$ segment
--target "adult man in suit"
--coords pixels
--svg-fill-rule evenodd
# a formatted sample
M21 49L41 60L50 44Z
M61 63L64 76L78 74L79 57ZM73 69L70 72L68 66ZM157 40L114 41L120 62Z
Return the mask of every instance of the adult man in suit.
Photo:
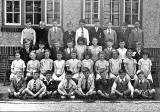
M111 22L107 22L107 28L105 31L104 29L105 41L108 41L109 39L113 40L114 46L115 47L119 46L118 45L117 40L117 35L116 31L112 29L112 23Z
M63 33L60 27L59 29L58 26L57 20L53 20L53 27L49 29L48 35L48 39L49 47L52 48L53 47L55 42L59 41L62 46L63 44Z
M97 18L94 22L94 27L92 27L89 31L89 36L90 44L91 44L94 37L96 37L98 41L98 45L100 46L104 46L105 42L104 44L104 35L103 30L104 29L100 28L100 22Z
M123 23L121 27L117 33L117 38L118 44L120 41L124 41L125 43L125 45L128 49L128 41L130 32L126 23Z
M134 49L135 49L136 43L137 42L141 42L143 46L144 44L144 35L142 29L138 28L140 27L140 23L139 22L135 22L135 27L131 32L129 39L129 48Z

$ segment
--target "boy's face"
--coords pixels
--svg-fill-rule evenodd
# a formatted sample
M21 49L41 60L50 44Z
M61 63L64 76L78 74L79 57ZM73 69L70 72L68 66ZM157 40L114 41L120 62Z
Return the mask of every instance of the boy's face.
M148 58L148 55L147 54L143 54L143 58L146 59Z
M67 74L66 77L67 80L71 80L72 76L71 74Z
M57 59L60 60L62 59L62 54L57 54Z
M123 28L121 29L125 31L127 28L128 27L123 25L122 27Z
M56 48L59 48L60 46L60 44L61 43L57 42L54 44Z
M39 77L39 73L35 72L33 72L33 79L38 79Z
M87 79L89 77L90 73L89 71L85 71L86 72L83 72L84 75Z
M135 24L135 28L139 28L140 25L139 22L136 22Z
M21 78L23 74L21 73L23 72L17 72L16 76L17 74L17 78Z
M102 79L106 79L106 74L107 73L104 72L100 73Z
M45 45L43 44L39 44L39 48L42 49L44 49Z
M93 38L92 43L93 45L97 45L98 44L98 40L95 38Z
M143 80L145 78L144 75L145 74L139 74L138 76L139 80Z
M30 53L30 57L32 60L36 58L36 54L32 52Z
M83 41L79 41L78 44L79 45L83 45Z
M132 58L132 52L130 51L128 52L126 53L128 54L126 54L128 58Z
M120 48L124 48L125 44L125 42L121 42L119 43L120 47Z
M68 48L73 48L73 42L68 42L67 44Z
M112 27L112 23L109 22L107 26L109 29Z
M50 54L50 52L45 52L45 58L49 58Z
M120 73L119 76L122 80L126 75L126 73Z
M45 23L44 22L40 22L39 26L41 27L39 28L45 28Z
M109 48L113 46L113 42L108 41L107 43L107 47L109 47Z
M25 48L29 48L30 44L29 43L25 43L24 47L25 45Z
M94 25L95 23L95 27L99 27L100 26L100 22L95 22Z
M82 29L85 25L85 23L81 22L79 24Z
M51 74L46 74L46 79L49 80L53 77L52 76Z
M113 52L113 58L116 59L118 58L118 52L114 51Z
M16 53L15 56L16 59L20 59L20 54L18 53Z
M53 23L53 27L57 27L58 25L57 21L54 21Z
M74 53L71 53L72 60L73 59L75 59L77 55L77 54L73 52Z
M31 27L31 22L27 22L29 23L26 23L26 27L29 28Z
M100 60L103 60L105 56L104 54L100 54L99 56Z

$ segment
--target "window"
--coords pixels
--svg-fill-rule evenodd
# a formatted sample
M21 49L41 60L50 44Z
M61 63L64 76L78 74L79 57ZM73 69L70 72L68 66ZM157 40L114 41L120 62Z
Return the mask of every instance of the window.
M88 25L92 25L95 19L100 19L100 0L84 0L84 4L83 17L86 21L87 26Z
M5 0L5 25L21 25L21 0Z
M62 9L61 5L61 3L62 5L61 0L46 0L45 5L45 21L47 24L48 25L52 25L52 21L53 19L57 19L59 26L61 23L61 7Z
M104 9L103 7L104 16L103 20L104 24L109 21L111 21L114 26L119 26L120 24L120 0L104 0Z
M26 0L25 9L25 18L26 20L29 19L33 25L38 25L41 20L41 0Z
M126 23L130 24L134 24L136 21L140 20L140 0L125 0L124 5L124 18L126 19L124 19Z

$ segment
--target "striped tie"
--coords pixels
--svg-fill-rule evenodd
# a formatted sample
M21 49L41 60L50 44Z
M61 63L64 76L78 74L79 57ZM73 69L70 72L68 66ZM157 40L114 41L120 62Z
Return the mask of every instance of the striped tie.
M36 80L34 80L33 88L33 92L36 93Z

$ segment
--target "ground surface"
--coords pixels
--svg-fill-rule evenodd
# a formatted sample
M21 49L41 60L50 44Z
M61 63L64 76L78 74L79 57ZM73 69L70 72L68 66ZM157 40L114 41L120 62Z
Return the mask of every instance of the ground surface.
M77 100L73 101L68 101L50 100L22 100L8 99L7 94L7 88L8 90L9 86L2 86L4 85L0 83L0 111L58 111L73 112L78 111L85 112L89 111L93 112L105 112L107 111L111 112L118 111L124 112L135 111L142 111L159 112L160 108L160 97L159 92L160 94L160 89L157 89L158 94L156 95L156 99L154 100L138 100L130 101L132 100L124 101L96 101L88 103L89 102Z

